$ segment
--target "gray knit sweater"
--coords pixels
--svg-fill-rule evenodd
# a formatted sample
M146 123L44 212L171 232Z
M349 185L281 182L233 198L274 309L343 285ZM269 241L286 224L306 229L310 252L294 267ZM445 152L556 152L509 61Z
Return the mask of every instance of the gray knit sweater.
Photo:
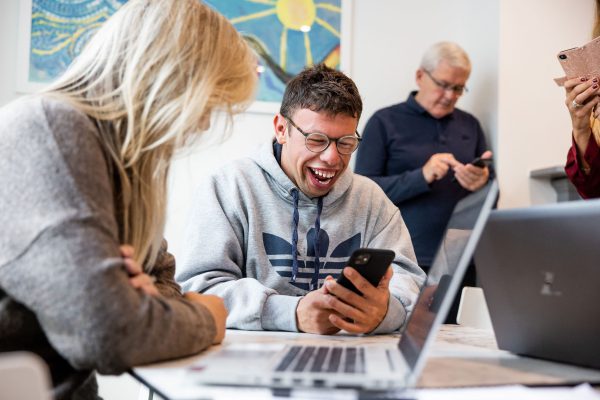
M43 357L51 369L55 399L96 399L97 391L93 370L108 374L118 374L133 366L193 354L209 346L215 333L214 320L206 308L183 299L173 278L175 263L164 247L153 270L162 297L151 297L131 288L120 254L114 197L114 179L97 137L96 127L90 119L66 104L38 96L21 99L0 109L0 222L3 232L0 236L0 352L18 350L32 351Z

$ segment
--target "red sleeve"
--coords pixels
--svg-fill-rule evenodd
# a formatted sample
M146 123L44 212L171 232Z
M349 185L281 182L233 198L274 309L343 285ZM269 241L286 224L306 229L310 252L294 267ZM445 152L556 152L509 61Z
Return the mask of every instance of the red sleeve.
M589 164L590 170L589 174L585 174L581 168L578 157L576 144L573 139L572 145L567 154L567 161L565 167L565 171L569 180L573 183L578 192L584 199L600 197L600 148L594 137L591 137L583 157L585 161Z

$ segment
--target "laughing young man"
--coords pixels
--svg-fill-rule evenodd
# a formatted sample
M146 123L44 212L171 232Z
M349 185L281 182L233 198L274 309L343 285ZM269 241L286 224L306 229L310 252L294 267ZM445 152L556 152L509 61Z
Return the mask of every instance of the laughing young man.
M274 118L275 138L264 145L256 155L225 166L203 183L197 192L177 270L177 278L186 290L223 296L229 312L227 327L250 330L277 330L332 334L342 329L352 333L384 333L400 329L412 308L425 275L417 265L409 233L399 211L374 181L353 174L348 168L351 156L361 142L356 127L362 111L362 102L355 84L342 73L319 64L302 72L288 83L279 113ZM346 264L352 252L360 247L384 248L394 250L397 258L377 287L371 285ZM363 292L361 297L326 277L337 278L342 272Z

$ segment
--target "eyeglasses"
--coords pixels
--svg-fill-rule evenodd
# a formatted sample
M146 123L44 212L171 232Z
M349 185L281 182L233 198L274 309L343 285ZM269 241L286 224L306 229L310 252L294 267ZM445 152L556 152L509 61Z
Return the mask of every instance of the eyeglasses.
M467 87L463 85L452 85L445 82L440 81L433 77L431 73L427 70L423 70L435 84L441 89L445 91L449 90L453 92L457 95L462 95L463 93L467 93L468 91Z
M356 136L352 135L345 136L335 139L330 138L325 134L316 132L310 133L305 132L294 123L291 118L283 117L299 132L305 137L305 145L308 150L315 153L320 153L326 150L332 142L336 142L336 148L339 154L348 155L353 153L358 147L362 139L356 130L355 133Z

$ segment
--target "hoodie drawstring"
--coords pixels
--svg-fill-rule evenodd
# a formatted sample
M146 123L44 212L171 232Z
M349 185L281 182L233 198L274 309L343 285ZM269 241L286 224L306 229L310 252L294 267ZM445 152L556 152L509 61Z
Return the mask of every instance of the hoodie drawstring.
M298 235L299 213L298 207L299 197L298 189L292 189L291 194L293 198L294 205L293 218L292 241L292 273L291 282L295 283L298 273L298 258L297 251ZM318 288L320 264L320 218L323 206L323 198L319 196L317 204L317 217L315 223L315 228L314 249L315 255L313 276L310 285L309 290L314 290Z
M317 217L315 223L315 229L314 250L315 254L314 267L314 272L309 289L314 290L318 288L319 279L320 261L320 218L322 210L323 204L323 198L319 196L317 206Z
M292 272L291 283L295 283L298 271L297 248L298 236L298 232L299 214L298 207L299 195L297 189L292 189L291 193L293 198L294 204L293 219L292 242Z

